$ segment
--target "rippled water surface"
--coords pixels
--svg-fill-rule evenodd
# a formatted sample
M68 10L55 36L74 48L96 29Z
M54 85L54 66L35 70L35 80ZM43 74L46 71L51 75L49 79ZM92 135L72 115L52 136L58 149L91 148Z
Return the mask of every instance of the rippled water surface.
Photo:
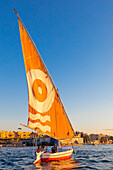
M51 163L39 163L36 165L35 166L32 162L34 161L35 154L34 156L35 148L31 147L14 147L0 148L0 169L5 169L22 170L44 169L44 170L49 169L93 169L113 169L113 145L100 145L96 146L90 145L84 145L82 146L74 146L75 150L76 150L76 154L72 154L72 156L70 160L65 160L57 162L56 161Z

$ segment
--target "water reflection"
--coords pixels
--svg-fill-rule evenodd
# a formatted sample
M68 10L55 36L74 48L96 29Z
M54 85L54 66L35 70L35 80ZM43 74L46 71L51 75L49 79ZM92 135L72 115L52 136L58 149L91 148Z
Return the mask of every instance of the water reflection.
M78 162L74 159L72 158L68 160L54 161L53 161L49 163L44 162L38 163L35 165L37 169L42 169L42 170L46 169L51 170L56 169L60 170L61 169L68 169L69 170L73 169L77 169L79 168L75 166L80 162Z

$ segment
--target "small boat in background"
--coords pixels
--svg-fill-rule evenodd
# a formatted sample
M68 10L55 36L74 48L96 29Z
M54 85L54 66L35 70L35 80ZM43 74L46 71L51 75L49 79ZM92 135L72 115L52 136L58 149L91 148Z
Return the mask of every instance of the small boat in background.
M58 91L47 69L45 64L40 55L32 39L20 18L16 10L14 10L18 18L19 27L21 42L22 48L25 67L27 80L28 88L28 94L29 98L28 101L29 109L28 124L26 127L39 131L55 139L60 140L66 139L67 141L71 140L74 135L74 131L63 104ZM41 152L37 153L37 157L34 163L36 163L40 161L46 161L46 162L50 161L68 159L71 157L73 151L72 147L61 147L63 148L58 148L58 152L56 153L52 153L46 152L48 153Z

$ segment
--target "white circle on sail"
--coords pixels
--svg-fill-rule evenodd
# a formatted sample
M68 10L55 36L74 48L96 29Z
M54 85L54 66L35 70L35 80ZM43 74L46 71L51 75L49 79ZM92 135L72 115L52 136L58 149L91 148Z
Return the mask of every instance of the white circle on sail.
M28 89L29 91L29 104L36 110L41 113L44 113L48 111L51 107L54 101L55 95L55 90L53 88L53 84L52 86L51 82L48 77L44 72L39 69L31 69L27 74ZM38 101L36 97L34 96L32 86L33 86L33 82L37 79L38 79L42 81L45 85L47 89L47 98L42 102ZM41 87L38 87L38 90L39 94L42 94L42 91Z
M38 87L38 91L41 95L42 94L42 90L41 87Z

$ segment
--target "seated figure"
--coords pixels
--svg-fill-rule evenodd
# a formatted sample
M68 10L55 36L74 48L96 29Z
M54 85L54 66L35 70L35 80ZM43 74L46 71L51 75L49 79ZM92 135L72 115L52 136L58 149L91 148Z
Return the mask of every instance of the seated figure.
M36 152L38 152L39 153L41 149L40 145L39 145L37 150L36 148Z
M43 145L42 145L41 151L45 151L43 152L47 151L45 150L45 146Z
M52 148L52 153L54 153L58 152L57 147L54 141L54 146Z
M48 144L46 144L45 152L49 152L48 148Z

